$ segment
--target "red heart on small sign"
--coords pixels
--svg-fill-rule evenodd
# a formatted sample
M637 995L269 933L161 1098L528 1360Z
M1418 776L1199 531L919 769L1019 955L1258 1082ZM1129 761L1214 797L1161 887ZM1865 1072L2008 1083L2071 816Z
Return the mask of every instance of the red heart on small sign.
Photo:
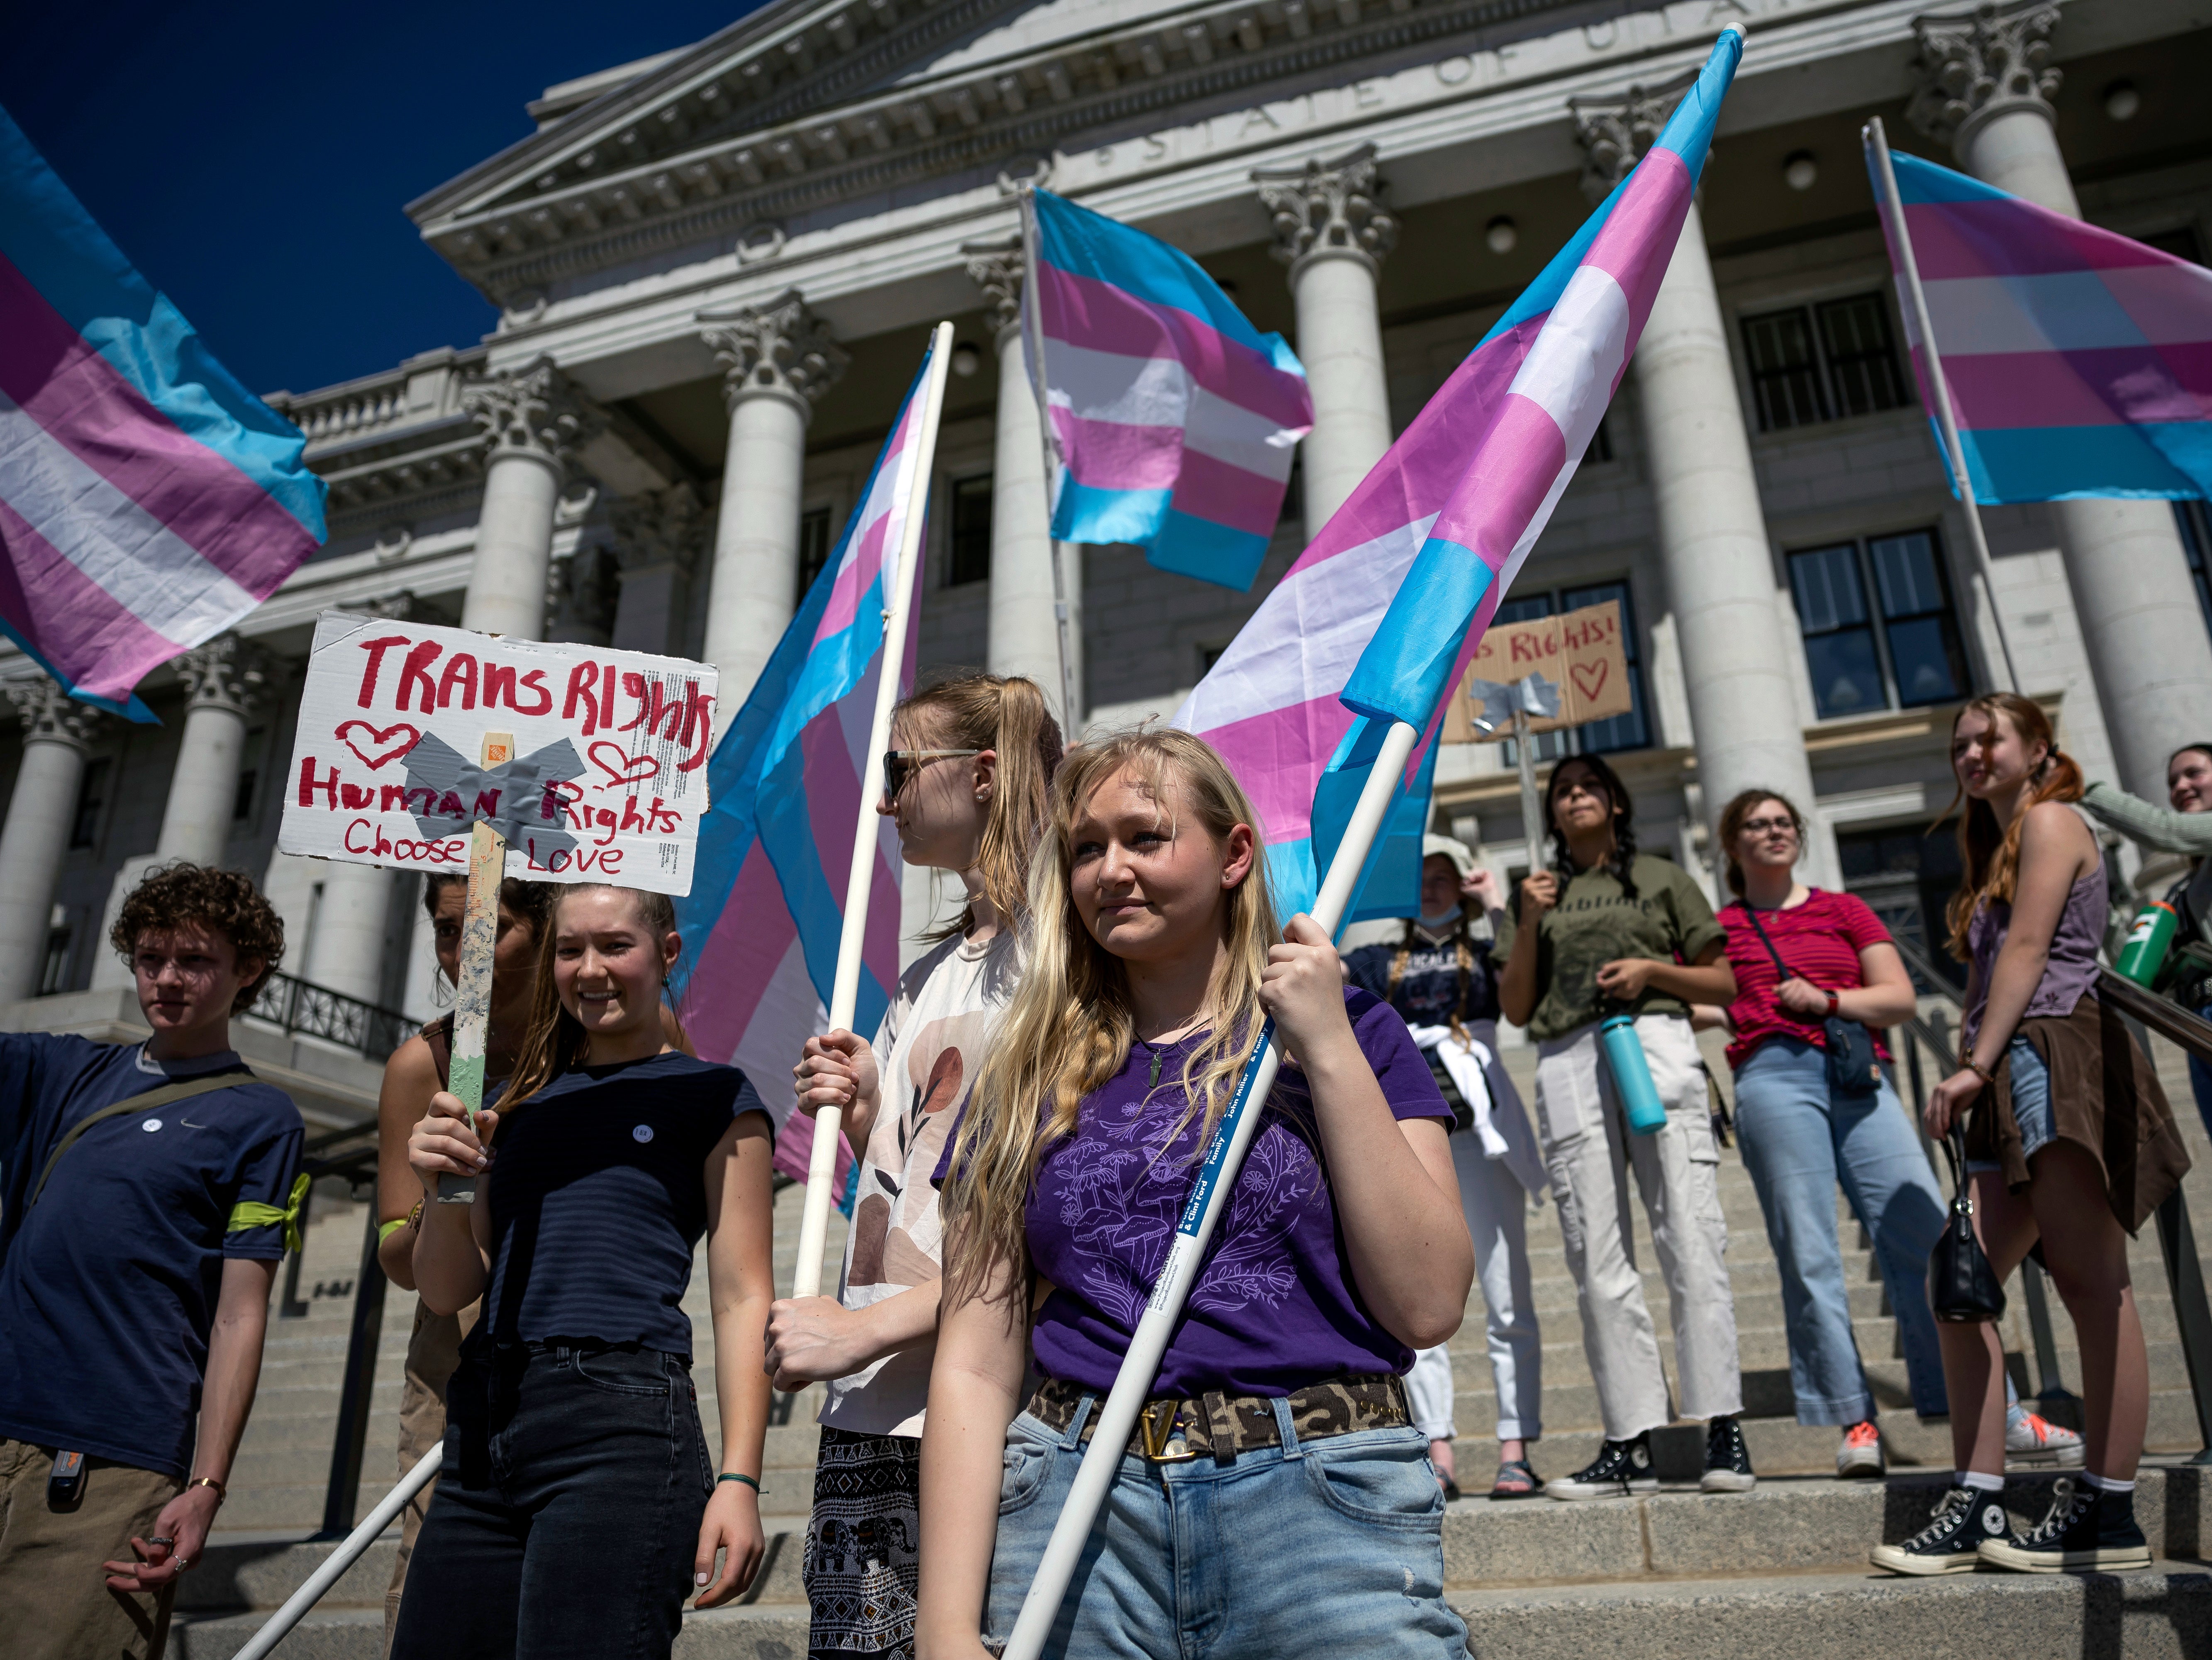
M1609 663L1601 660L1592 664L1575 664L1569 666L1577 692L1586 702L1595 702L1606 683L1609 672Z
M373 771L410 751L421 739L420 729L403 722L379 731L364 721L355 719L339 724L333 734ZM391 745L396 735L404 735L393 747L378 749L374 753L364 751L350 734L357 728L374 746Z
M617 745L603 740L588 745L586 753L592 764L608 775L609 782L597 787L602 790L642 782L655 776L660 769L659 761L650 756L631 757ZM603 750L614 758L611 762L601 755Z

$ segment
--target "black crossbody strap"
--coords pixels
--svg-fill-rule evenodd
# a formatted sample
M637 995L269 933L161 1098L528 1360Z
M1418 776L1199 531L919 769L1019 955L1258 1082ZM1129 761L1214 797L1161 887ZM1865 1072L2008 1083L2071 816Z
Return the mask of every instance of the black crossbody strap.
M1751 905L1747 899L1742 903L1753 927L1773 962L1778 976L1778 987L1783 982L1793 976L1759 921L1758 910Z
M35 1206L53 1170L64 1153L93 1126L108 1118L145 1110L255 1079L248 1070L234 1069L173 1082L128 1098L85 1116L67 1132L46 1164L26 1208Z

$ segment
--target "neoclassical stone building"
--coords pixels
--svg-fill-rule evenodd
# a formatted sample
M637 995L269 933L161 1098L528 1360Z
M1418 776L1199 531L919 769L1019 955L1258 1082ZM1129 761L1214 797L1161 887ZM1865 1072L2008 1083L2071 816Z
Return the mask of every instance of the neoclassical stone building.
M1128 548L1063 549L1085 719L1114 722L1171 711L1303 544L1651 137L1724 21L1751 32L1703 189L1620 398L1504 615L1619 599L1631 624L1634 711L1542 742L1539 757L1602 750L1633 786L1642 842L1711 878L1707 824L1727 794L1757 780L1814 804L1816 878L1861 889L1910 931L1948 885L1948 841L1920 834L1949 795L1944 745L1957 699L2001 683L2002 663L1911 374L1858 139L1878 114L1899 145L2196 259L2212 234L2212 43L2184 0L2018 0L1933 15L1911 0L775 0L706 42L547 89L530 137L409 206L427 241L502 309L495 334L343 385L270 399L301 425L331 492L330 544L240 628L149 683L165 727L131 729L58 702L19 659L0 659L16 711L0 761L15 783L0 853L0 1003L120 982L97 939L113 897L148 858L188 854L262 871L292 930L295 974L362 1004L426 1011L429 957L403 878L272 854L304 649L315 613L331 605L709 658L734 708L835 539L936 319L952 318L959 342L935 484L921 637L924 665L979 664L1060 684L1044 476L1019 331L1013 191L1034 179L1189 249L1305 362L1317 410L1267 570L1245 597L1152 571ZM2023 672L2089 772L2155 794L2166 749L2212 725L2212 664L2202 507L2100 501L1991 512L1999 610ZM1436 812L1506 873L1526 866L1512 770L1501 747L1462 745L1443 761Z

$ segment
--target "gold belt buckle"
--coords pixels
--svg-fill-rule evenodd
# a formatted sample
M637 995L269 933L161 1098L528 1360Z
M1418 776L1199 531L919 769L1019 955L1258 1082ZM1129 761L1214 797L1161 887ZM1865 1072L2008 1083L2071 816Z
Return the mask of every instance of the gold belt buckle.
M1200 1456L1189 1444L1180 1423L1182 1402L1171 1400L1148 1402L1139 1417L1139 1440L1145 1458L1158 1463L1191 1461Z

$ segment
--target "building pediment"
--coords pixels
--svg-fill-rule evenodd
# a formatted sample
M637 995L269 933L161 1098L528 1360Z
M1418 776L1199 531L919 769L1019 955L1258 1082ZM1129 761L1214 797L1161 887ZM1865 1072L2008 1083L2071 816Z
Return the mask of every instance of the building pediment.
M551 106L546 128L408 208L427 240L474 284L502 305L525 305L551 285L683 247L705 244L772 251L787 220L839 202L874 198L936 177L1033 176L1053 151L1158 125L1163 114L1257 101L1340 72L1566 9L1589 10L1585 0L783 0L564 114Z

